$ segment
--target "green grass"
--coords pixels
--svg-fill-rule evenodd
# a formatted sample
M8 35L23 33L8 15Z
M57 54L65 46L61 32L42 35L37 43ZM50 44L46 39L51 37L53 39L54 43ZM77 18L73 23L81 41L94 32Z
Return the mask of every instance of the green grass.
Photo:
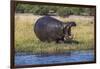
M72 33L74 34L74 38L72 43L63 43L59 44L61 43L58 44L54 42L49 43L45 42L41 42L36 36L33 29L34 29L34 25L36 21L39 17L42 17L40 16L35 16L31 14L16 14L15 17L15 48L16 52L30 52L35 54L48 53L52 54L53 53L62 53L66 51L81 50L89 50L94 48L94 24L93 17L89 17L77 16L71 16L68 18L62 18L57 16L54 18L56 18L64 22L71 21L75 21L77 24L77 26L73 28L72 29ZM93 24L90 23L93 22Z

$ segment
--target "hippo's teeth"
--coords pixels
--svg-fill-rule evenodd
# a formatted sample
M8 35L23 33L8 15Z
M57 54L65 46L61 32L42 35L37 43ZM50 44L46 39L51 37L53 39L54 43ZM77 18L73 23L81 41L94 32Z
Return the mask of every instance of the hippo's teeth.
M64 39L65 40L66 40L65 36Z
M69 36L65 36L64 39L65 40L69 40L73 39L73 35Z
M70 37L69 35L69 39L73 39L73 35L71 35Z
M69 38L73 38L73 36L69 36Z
M64 39L64 40L68 40L69 38L69 36L65 36Z

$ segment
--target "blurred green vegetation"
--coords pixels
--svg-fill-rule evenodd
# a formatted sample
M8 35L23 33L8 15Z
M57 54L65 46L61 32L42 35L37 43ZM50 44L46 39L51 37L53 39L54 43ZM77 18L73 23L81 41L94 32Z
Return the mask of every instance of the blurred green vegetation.
M16 13L33 13L35 15L56 15L63 16L76 15L86 15L90 16L91 15L95 15L95 8L91 8L77 7L67 7L67 4L66 7L62 6L58 6L48 5L36 5L28 4L24 4L18 3L16 7Z

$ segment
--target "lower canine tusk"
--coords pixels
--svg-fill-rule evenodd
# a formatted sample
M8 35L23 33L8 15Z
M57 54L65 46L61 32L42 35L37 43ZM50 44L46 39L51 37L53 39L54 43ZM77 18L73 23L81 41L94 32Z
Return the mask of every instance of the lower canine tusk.
M72 35L68 37L71 39L73 39L73 35Z

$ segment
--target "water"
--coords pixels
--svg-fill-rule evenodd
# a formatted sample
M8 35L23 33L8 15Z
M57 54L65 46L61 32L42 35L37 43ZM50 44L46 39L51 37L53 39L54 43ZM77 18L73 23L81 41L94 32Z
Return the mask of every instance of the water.
M15 65L29 65L42 64L50 64L63 63L76 62L92 61L94 61L94 55L93 51L72 51L74 52L70 52L70 56L68 53L64 54L66 53L62 54L59 54L55 55L57 54L53 55L55 54L49 55L38 55L28 54L30 55L23 53L17 53L15 57Z

